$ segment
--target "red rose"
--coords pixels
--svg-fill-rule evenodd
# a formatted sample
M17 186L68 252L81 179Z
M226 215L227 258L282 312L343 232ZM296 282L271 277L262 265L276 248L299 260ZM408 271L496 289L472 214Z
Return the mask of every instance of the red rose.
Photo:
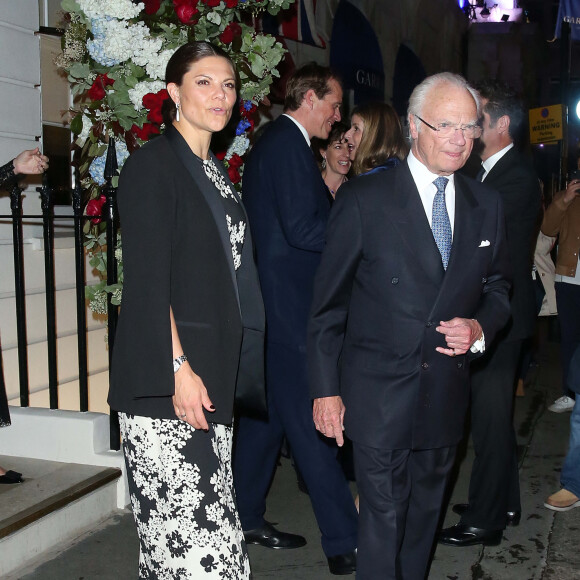
M151 15L156 14L160 7L161 1L162 0L143 0L145 4L145 13L149 15Z
M252 103L250 108L248 111L245 107L245 102L241 100L240 104L240 108L239 106L240 113L243 117L248 118L252 115L254 114L257 109L256 105Z
M220 160L221 161L223 161L225 157L226 153L226 151L221 151L217 153L215 153L216 158Z
M237 168L231 167L231 166L227 169L230 180L234 184L239 183L241 180L241 176Z
M98 74L87 94L91 100L95 101L97 100L101 100L105 97L106 93L105 87L114 84L114 80L108 78L107 74Z
M230 8L234 8L237 6L238 2L238 0L225 0L226 6L226 7Z
M106 200L106 195L102 195L97 199L92 199L87 203L86 210L86 216L99 216L94 218L90 220L94 224L99 224L102 220L102 208Z
M209 7L216 7L220 4L220 0L203 0L204 3Z
M230 22L224 30L220 35L220 39L222 43L226 44L230 44L234 40L235 36L241 35L242 31L241 26L235 22Z
M162 108L163 102L170 96L165 88L156 93L147 93L142 100L144 107L149 110L147 118L150 122L160 125L163 123Z
M159 126L152 123L144 123L142 128L140 128L134 124L130 130L140 139L144 141L148 141L151 137L153 135L159 134L160 132Z
M231 167L235 169L239 168L244 162L242 158L237 154L234 153L228 161L229 167Z
M196 7L199 0L173 0L174 8L177 15L180 21L184 24L190 24L194 15L198 13L198 9Z

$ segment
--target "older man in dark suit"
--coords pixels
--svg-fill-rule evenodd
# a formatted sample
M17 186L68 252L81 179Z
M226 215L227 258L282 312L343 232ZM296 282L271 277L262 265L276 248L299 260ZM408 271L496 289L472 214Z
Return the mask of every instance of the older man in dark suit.
M476 182L456 173L465 163L481 130L478 124L478 95L463 78L447 72L427 78L414 90L408 106L412 148L406 162L388 172L357 178L342 186L334 206L327 233L327 242L316 278L312 315L309 328L309 367L315 426L324 434L343 442L343 424L354 445L355 469L360 497L359 538L357 561L357 580L423 579L426 575L449 471L452 467L457 443L461 438L469 394L469 361L487 347L509 317L509 267L505 245L503 215L499 197Z
M469 504L456 504L452 510L462 515L459 523L442 531L439 537L441 543L454 546L465 546L477 544L494 545L501 541L503 528L519 523L521 511L516 442L513 426L513 403L516 375L524 341L533 335L537 316L534 288L531 275L534 245L539 224L541 195L538 178L532 166L513 146L525 123L525 112L514 91L501 83L490 81L479 86L483 109L483 131L480 141L482 168L477 178L499 193L504 207L508 251L512 268L511 319L494 344L482 358L472 365L471 400L472 436L475 454L469 489Z
M255 242L259 275L266 311L267 336L266 351L266 377L269 419L265 421L246 417L240 417L234 460L234 480L241 520L247 542L273 548L295 548L306 544L304 537L279 531L264 520L267 496L283 437L289 441L294 459L306 484L321 533L322 545L332 573L340 574L354 572L356 561L357 514L349 487L336 457L337 447L320 437L311 422L312 404L309 396L306 372L306 328L312 297L313 280L324 244L329 202L325 186L309 145L311 137L327 138L333 123L339 120L343 89L327 67L311 64L298 69L288 81L284 114L268 127L251 152L244 172L243 196Z

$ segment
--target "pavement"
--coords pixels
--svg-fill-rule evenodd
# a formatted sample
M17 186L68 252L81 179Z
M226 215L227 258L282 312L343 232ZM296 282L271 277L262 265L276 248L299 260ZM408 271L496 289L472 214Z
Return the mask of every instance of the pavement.
M554 322L543 319L539 323L536 362L528 374L525 397L516 399L514 419L518 443L523 516L519 526L506 528L501 545L494 547L476 546L461 548L437 545L429 576L429 580L580 580L580 508L561 513L543 508L544 499L559 489L559 474L567 448L570 413L557 414L547 411L547 407L560 395L560 375L559 352ZM59 547L4 580L122 580L137 577L138 545L134 523L130 511L120 511L114 516L67 544ZM249 546L253 580L328 580L335 577L330 574L320 544L320 537L307 495L298 490L290 461L283 459L274 479L268 499L267 520L278 523L282 530L303 534L308 542L305 547L297 550L275 551L256 546ZM473 453L471 442L467 439L458 457L456 474L450 486L450 500L445 519L445 526L455 524L459 517L451 512L451 504L466 501Z

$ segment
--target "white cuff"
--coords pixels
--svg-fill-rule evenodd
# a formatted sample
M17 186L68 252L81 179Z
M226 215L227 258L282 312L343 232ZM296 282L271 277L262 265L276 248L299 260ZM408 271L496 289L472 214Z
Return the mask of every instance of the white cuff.
M482 330L482 334L480 338L474 342L470 349L471 353L481 353L485 352L485 336Z

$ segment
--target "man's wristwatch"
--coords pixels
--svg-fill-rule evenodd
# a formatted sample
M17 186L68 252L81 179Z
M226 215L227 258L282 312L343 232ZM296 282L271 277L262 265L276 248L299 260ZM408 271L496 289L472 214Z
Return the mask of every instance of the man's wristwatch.
M187 361L187 358L185 354L182 354L182 355L174 359L173 360L173 367L174 373L176 373L182 365L183 363Z

